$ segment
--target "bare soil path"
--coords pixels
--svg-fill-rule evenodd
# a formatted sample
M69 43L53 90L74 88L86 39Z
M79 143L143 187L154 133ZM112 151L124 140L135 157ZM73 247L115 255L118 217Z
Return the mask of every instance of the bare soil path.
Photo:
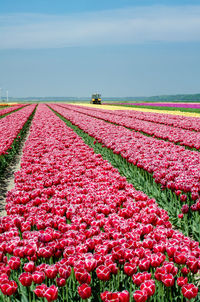
M21 165L21 159L24 145L29 135L29 129L21 142L21 144L17 154L14 157L8 166L7 166L2 174L0 174L0 216L6 216L5 206L6 204L6 198L7 192L14 188L14 173L20 169Z

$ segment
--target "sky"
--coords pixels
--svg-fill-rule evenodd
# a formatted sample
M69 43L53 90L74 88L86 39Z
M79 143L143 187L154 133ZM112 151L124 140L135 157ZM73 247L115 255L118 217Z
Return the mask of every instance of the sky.
M3 95L9 90L9 96L18 97L88 97L96 91L107 97L148 96L170 94L200 93L200 1L194 0L167 0L103 0L99 1L91 0L36 0L32 1L22 0L0 0L0 86Z

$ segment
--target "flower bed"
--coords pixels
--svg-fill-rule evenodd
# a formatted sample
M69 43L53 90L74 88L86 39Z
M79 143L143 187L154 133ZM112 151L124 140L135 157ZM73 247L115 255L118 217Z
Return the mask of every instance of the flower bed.
M18 142L20 142L22 137L21 137L23 129L25 125L28 121L32 115L36 107L36 105L30 105L15 112L10 115L8 115L0 120L0 134L1 132L0 139L0 171L7 165L7 161L9 161L13 156L16 152Z
M24 148L21 169L15 175L15 188L8 193L6 209L8 216L0 218L0 251L1 271L0 275L2 296L2 301L6 301L6 296L11 297L12 301L19 301L23 297L29 297L29 301L36 301L36 297L46 298L47 301L79 301L83 299L93 301L147 301L170 301L192 299L198 301L199 297L195 279L196 274L200 266L199 258L200 252L199 244L184 236L179 232L172 229L167 212L157 206L155 201L140 191L136 191L132 185L127 183L126 179L120 176L116 169L90 148L52 112L44 105L39 105L30 130L30 134Z
M162 124L179 128L200 132L200 118L196 117L189 117L181 115L175 115L164 113L145 112L133 110L108 110L100 108L102 113L103 112L113 114L120 116L134 118L155 123ZM87 108L82 106L76 105L73 104L73 107L69 105L66 105L62 104L63 107L70 108L82 108L86 109L89 111L94 111L99 112L100 110L96 108L87 107Z
M175 145L171 143L145 136L137 132L133 132L123 127L104 122L104 121L62 108L57 105L50 105L54 109L67 119L108 148L110 148L115 154L119 154L130 163L138 167L142 171L149 172L144 176L148 179L148 173L152 174L155 182L160 184L162 189L169 189L176 193L170 196L170 197L175 199L177 206L181 205L182 209L179 218L187 217L184 222L189 234L197 233L197 238L200 239L200 234L198 226L200 219L199 215L197 215L200 208L200 197L199 199L200 187L199 181L200 175L200 156L199 152L191 151L187 150L180 146ZM169 208L172 205L168 204Z
M9 150L14 140L15 139L30 115L33 111L35 109L36 105L31 105L29 106L24 108L19 111L16 112L11 115L9 115L4 118L0 120L0 134L1 132L0 141L0 156Z
M0 118L5 115L13 112L14 111L24 107L26 105L24 104L18 104L20 105L16 105L9 107L8 107L4 109L0 110Z
M143 133L160 139L167 140L171 142L191 148L200 149L200 133L188 130L178 128L166 125L159 124L155 122L143 121L139 119L126 116L113 112L108 112L99 110L87 109L83 108L78 108L72 105L61 105L62 107L76 111L82 113L119 125L126 127L133 130L138 131Z

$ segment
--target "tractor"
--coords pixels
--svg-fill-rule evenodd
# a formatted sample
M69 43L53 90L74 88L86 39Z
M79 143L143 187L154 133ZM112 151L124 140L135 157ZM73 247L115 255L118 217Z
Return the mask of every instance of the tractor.
M90 102L92 104L101 104L101 94L93 94Z

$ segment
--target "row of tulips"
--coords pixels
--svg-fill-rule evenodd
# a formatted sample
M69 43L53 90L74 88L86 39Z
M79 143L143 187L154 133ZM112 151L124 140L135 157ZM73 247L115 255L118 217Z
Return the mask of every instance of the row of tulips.
M126 116L143 120L162 124L179 128L200 132L200 121L198 117L189 117L181 115L175 115L163 113L144 112L128 110L119 110L118 113L120 115Z
M8 193L6 210L8 215L0 219L0 285L2 302L7 300L16 301L35 301L43 298L47 301L78 301L82 299L88 301L122 302L137 301L184 301L188 300L199 301L197 274L200 268L200 251L199 244L173 229L166 211L158 207L157 203L142 192L138 191L121 176L117 170L85 144L79 136L75 133L45 105L39 105L33 120L28 139L24 147L21 168L15 175L15 188Z
M61 115L54 111L66 124L78 134L89 147L93 148L94 152L102 155L103 159L108 160L119 172L122 176L126 177L127 181L133 185L137 190L141 190L147 195L156 200L159 206L167 211L171 221L174 227L180 230L186 236L192 236L193 239L200 242L200 232L199 228L200 220L200 215L196 212L188 211L187 215L182 213L183 202L180 202L180 198L172 191L168 189L163 190L161 186L154 181L153 175L144 170L137 167L129 162L119 154L114 153L111 149L106 147L100 143L94 138L73 124L68 120Z
M27 121L30 116L33 112L36 106L37 105L31 105L24 108L23 108L18 111L13 113L10 115L8 115L2 119L0 119L0 134L1 132L0 139L0 156L6 154L4 153L8 152L17 136L22 129L24 125Z
M14 111L24 107L26 105L22 104L24 105L21 104L17 104L19 105L10 106L12 107L7 107L3 109L0 110L0 118L5 115L8 114L12 113Z
M83 108L76 108L72 105L62 105L62 107L74 110L78 112L86 114L90 116L104 120L112 123L126 127L135 131L138 131L157 138L160 139L167 140L171 142L191 148L200 149L200 132L195 132L191 130L187 130L174 127L161 124L154 122L145 121L127 116L120 115L113 112L108 113L104 111L100 110L95 110L82 107Z
M197 117L189 117L181 115L176 115L164 113L145 112L133 110L114 110L102 109L101 107L101 111L107 113L113 113L120 116L132 118L155 123L162 124L169 126L172 126L178 128L200 132L200 119ZM83 106L77 105L72 105L75 106L73 107L78 109L83 108ZM87 107L90 111L90 109L94 110L99 111L99 109L92 107L94 108Z
M57 105L52 105L50 106L67 119L94 138L104 146L112 150L115 154L119 154L131 164L135 165L139 170L140 173L146 173L145 176L148 179L151 174L153 177L152 181L158 183L160 187L160 190L165 190L168 197L168 191L172 193L169 197L173 197L181 209L179 214L179 218L184 220L188 227L188 234L192 232L191 228L195 223L196 227L195 233L197 231L199 237L198 225L200 219L198 212L200 209L200 199L199 195L200 191L200 186L199 182L200 176L200 154L196 151L190 151L180 146L150 137L145 136L137 132L131 131L123 127L114 125L92 117L87 116L83 114L62 108ZM184 219L186 215L188 219Z
M200 152L187 150L180 146L175 145L171 143L156 139L152 137L148 137L120 126L114 125L92 117L63 108L57 105L51 105L52 108L76 125L96 139L107 147L111 148L114 152L120 154L130 162L147 171L153 174L155 181L163 186L163 188L168 188L174 190L181 199L182 201L186 201L187 197L186 193L190 192L194 201L199 198L200 186L199 182L200 176Z
M13 121L11 116L8 120L6 117L5 122L7 119L7 125L3 120L3 123L0 122L3 126L1 130L5 129L5 132L1 132L0 142L1 140L2 144L0 147L1 152L0 157L0 174L4 173L5 169L14 158L17 153L28 130L30 125L36 109L36 105L33 105L31 110L31 106L26 112L25 108L21 109L17 109L19 110L23 110L21 116L20 113L16 115L14 114L18 112L10 114L14 117ZM8 137L5 137L7 133Z

